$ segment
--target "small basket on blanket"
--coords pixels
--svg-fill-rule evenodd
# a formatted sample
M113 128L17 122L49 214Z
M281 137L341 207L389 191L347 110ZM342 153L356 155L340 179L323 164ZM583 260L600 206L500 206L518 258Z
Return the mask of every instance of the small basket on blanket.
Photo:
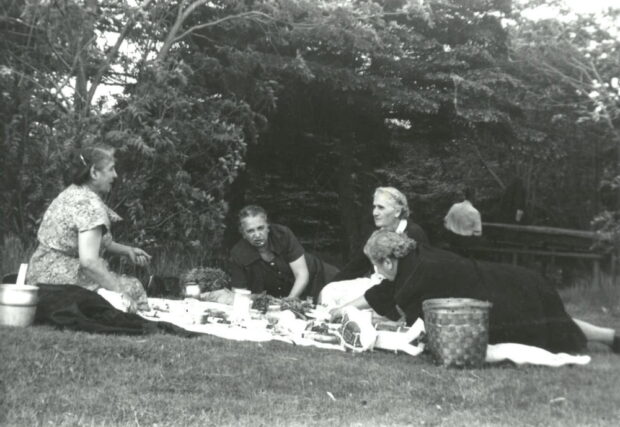
M437 298L423 301L423 308L425 328L428 338L427 347L437 363L448 367L471 368L480 367L484 363L488 341L489 312L492 304L489 302L465 298Z

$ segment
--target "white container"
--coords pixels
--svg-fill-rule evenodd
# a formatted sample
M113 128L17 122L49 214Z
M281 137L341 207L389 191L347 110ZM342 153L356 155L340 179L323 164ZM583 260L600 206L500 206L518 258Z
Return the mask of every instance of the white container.
M188 298L194 298L198 299L200 296L200 289L199 285L195 284L189 284L191 285L186 285L185 290L185 297Z
M242 321L250 319L250 310L252 303L251 294L251 290L235 288L233 290L234 296L232 310L232 316L234 320L238 321Z
M373 310L371 309L363 309L365 310L360 310L361 314L361 317L366 323L371 324L372 324L373 316Z
M0 286L0 325L24 327L33 324L36 309L36 305L38 301L38 287L27 285L4 284Z

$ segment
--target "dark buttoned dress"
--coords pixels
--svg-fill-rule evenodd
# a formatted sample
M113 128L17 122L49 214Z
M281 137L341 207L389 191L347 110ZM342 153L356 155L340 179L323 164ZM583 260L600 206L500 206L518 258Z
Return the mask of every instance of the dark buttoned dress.
M235 288L247 288L253 293L260 293L264 292L275 297L284 297L289 295L295 280L294 275L289 264L304 255L309 271L309 282L301 297L311 296L315 299L321 289L338 271L336 267L324 262L319 258L305 251L291 230L287 226L276 224L271 224L267 243L267 247L275 254L275 258L270 262L263 261L257 249L243 238L231 249L231 285Z

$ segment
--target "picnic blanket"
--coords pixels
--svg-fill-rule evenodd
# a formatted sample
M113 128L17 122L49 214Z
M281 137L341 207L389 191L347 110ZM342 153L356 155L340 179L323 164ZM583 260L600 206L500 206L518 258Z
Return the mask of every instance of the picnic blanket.
M219 310L230 313L231 307L223 304L199 301L194 299L172 300L149 298L149 304L152 308L152 312L140 314L149 319L163 319L191 331L213 335L227 339L260 342L276 340L304 346L313 346L321 348L344 351L354 349L343 342L332 344L318 342L306 336L308 323L313 321L295 318L293 314L286 316L284 311L278 324L279 328L267 329L265 322L260 319L248 320L240 324L203 323L201 314L206 310ZM488 344L485 362L490 363L509 361L519 365L528 364L555 367L567 365L586 365L592 360L589 355L576 355L564 353L553 353L538 347L516 343ZM378 349L405 353L416 357L424 351L424 344L417 341L425 331L423 319L418 319L412 326L403 330L373 330L374 335L373 344L358 348L359 351ZM358 314L359 311L351 306L349 316L364 327L364 316Z
M276 340L302 346L312 346L326 349L344 351L351 348L342 341L335 343L327 343L314 340L308 332L308 321L296 318L292 312L283 311L276 328L267 328L268 321L260 317L235 324L213 323L203 323L205 310L231 311L233 307L222 304L193 299L173 300L149 298L151 310L137 314L126 313L117 309L104 298L95 292L74 285L39 285L39 300L35 316L35 325L50 325L60 329L110 334L143 335L162 333L191 337L207 334L231 340L261 342ZM511 343L488 345L486 361L492 363L509 360L517 364L533 364L549 366L560 366L570 364L588 364L591 357L551 353L541 348ZM371 331L374 335L373 344L357 350L383 349L417 356L424 351L424 343L415 343L424 331L424 322L420 319L404 332L384 330Z

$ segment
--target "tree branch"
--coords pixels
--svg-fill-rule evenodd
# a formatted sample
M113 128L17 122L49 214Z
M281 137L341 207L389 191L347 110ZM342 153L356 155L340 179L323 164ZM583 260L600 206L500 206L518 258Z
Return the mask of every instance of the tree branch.
M99 67L95 76L92 80L87 96L86 103L87 106L91 104L92 100L105 72L110 68L112 62L119 52L121 46L130 30L132 29L136 21L136 15L140 12L134 12L129 18L111 50L109 51L103 64ZM150 5L153 0L145 0L143 4L139 7L139 11L143 10Z
M245 12L234 15L230 15L216 20L201 24L196 25L191 27L180 35L174 38L174 42L178 41L182 39L193 32L205 28L219 25L225 22L236 19L244 19L258 17L262 17L274 22L276 21L274 18L262 12L254 11L248 11L250 12Z

